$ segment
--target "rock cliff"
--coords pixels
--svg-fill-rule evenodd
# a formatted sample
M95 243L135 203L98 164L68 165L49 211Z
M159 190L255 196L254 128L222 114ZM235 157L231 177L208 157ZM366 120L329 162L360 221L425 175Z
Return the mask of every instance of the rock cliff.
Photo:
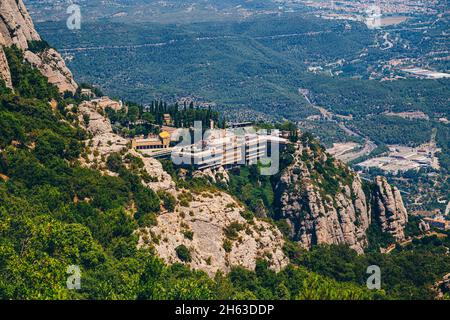
M383 232L386 232L390 234L398 241L404 240L405 236L404 229L408 221L408 214L403 202L400 192L397 188L390 185L384 177L377 177L375 182L374 203L374 217L377 218Z
M358 176L353 173L346 167L328 156L318 145L314 145L314 150L307 144L295 144L292 163L283 171L276 189L281 217L291 225L291 237L306 249L316 244L346 244L361 254L367 244L366 230L369 226L371 218L361 181ZM334 175L328 172L333 171Z
M276 187L276 194L279 199L278 208L280 218L286 220L290 226L291 238L302 246L309 249L316 244L346 244L361 254L368 243L367 231L373 219L377 219L381 226L383 232L391 233L397 241L404 238L403 230L407 221L407 213L398 190L390 186L384 178L377 178L374 188L375 192L366 191L360 178L357 174L349 170L345 165L329 156L320 145L311 141L304 141L295 145L291 163L284 170Z
M16 46L24 51L28 49L28 41L40 41L41 39L39 35L35 30L34 25L22 0L2 0L0 3L0 44L8 46L16 45Z
M67 91L76 92L77 86L70 71L66 66L60 54L51 48L46 48L34 53L29 50L29 45L30 41L42 41L34 26L32 20L25 7L22 0L0 0L0 46L10 46L14 45L23 51L26 60L40 70L42 74L48 78L49 82L57 86L61 93ZM3 53L3 49L0 50L0 75L11 88L11 79L9 73L9 68Z

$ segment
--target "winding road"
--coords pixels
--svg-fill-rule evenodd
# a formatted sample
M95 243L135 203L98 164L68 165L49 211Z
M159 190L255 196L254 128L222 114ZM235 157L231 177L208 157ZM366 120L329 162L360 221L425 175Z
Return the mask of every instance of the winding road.
M339 160L347 163L357 159L363 156L368 155L377 148L377 145L367 137L362 135L347 127L344 122L342 122L335 120L337 117L334 113L322 107L317 106L313 104L305 91L299 88L299 93L303 96L310 106L314 108L319 111L325 120L335 123L346 133L351 136L359 137L364 139L365 143L363 148L356 150L347 152L339 156Z

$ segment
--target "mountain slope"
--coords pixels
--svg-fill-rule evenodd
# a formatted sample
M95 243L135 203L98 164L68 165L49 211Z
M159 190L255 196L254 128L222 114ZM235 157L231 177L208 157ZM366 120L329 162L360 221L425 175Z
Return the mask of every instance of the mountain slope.
M289 263L283 252L284 241L282 235L272 224L256 219L244 220L245 208L229 195L211 186L205 180L203 188L186 188L178 187L159 162L152 158L147 158L130 148L127 140L113 133L110 122L91 102L83 102L78 108L80 124L86 115L90 122L84 127L91 134L90 139L85 142L90 151L82 161L85 166L95 167L110 175L120 174L121 170L115 169L111 172L111 159L125 163L132 159L138 166L143 185L158 193L161 199L169 197L174 200L171 206L162 204L164 208L152 223L141 225L139 231L139 248L154 248L160 257L168 263L184 262L177 253L177 248L184 245L189 251L190 261L185 261L191 268L205 270L212 278L218 270L227 274L234 265L254 269L259 259L266 260L271 269L279 271ZM229 236L229 231L234 228L233 235ZM230 247L226 248L227 241Z
M37 71L23 59L22 52L16 48L5 48L12 75L13 92L0 83L0 298L5 299L281 299L370 299L385 297L383 291L375 294L356 284L340 283L329 278L312 273L302 267L288 266L277 273L271 271L267 262L259 260L252 266L257 272L240 268L231 268L229 277L218 272L212 280L206 273L192 271L182 264L165 265L151 248L138 248L137 229L152 226L161 209L160 202L167 206L163 194L159 195L143 184L142 159L124 154L118 165L116 174L107 173L108 168L101 168L101 154L88 151L93 131L83 129L77 114L87 110L78 98L62 99L55 88ZM148 186L157 189L174 187L170 183L166 184L161 179L167 177L160 164L144 163ZM81 273L81 290L67 290L68 266L79 266ZM118 145L110 144L102 145L96 150L105 154ZM105 122L98 118L102 125L96 127L95 132L105 135ZM54 108L48 103L55 99L58 105ZM112 170L115 162L111 160L107 162ZM219 196L224 201L228 198Z
M130 149L126 139L112 132L111 124L102 110L89 101L84 101L78 92L61 96L57 88L25 59L23 51L15 46L4 48L10 72L12 91L0 81L0 299L315 299L382 299L387 297L384 290L370 291L364 287L365 280L348 282L349 277L335 281L329 267L330 277L308 271L305 267L289 264L281 247L289 247L291 261L298 260L298 251L304 259L311 256L283 238L271 220L255 219L252 212L243 212L245 206L208 180L169 175L169 170L156 160L146 158ZM324 167L328 160L322 150L305 133L300 147L310 151L306 158L290 162L283 173L292 171L299 178L299 171L293 166L306 166L310 177L314 176L314 168L321 174L312 181L305 178L301 182L316 183L313 187L326 201L343 191L339 189L355 175L337 162ZM379 200L378 210L391 222L393 215L404 214L398 194L380 180L378 192L368 194ZM426 259L430 266L442 263L437 271L427 268L427 274L414 273L422 286L438 277L450 262L446 256L437 254L438 259ZM67 271L69 266L79 266L81 273L81 290L67 289ZM295 183L281 189L289 195L292 190L301 190ZM384 231L397 233L403 226L399 221L395 226ZM391 206L391 198L398 200L395 206ZM189 267L207 271L193 271ZM415 251L408 256L414 258Z

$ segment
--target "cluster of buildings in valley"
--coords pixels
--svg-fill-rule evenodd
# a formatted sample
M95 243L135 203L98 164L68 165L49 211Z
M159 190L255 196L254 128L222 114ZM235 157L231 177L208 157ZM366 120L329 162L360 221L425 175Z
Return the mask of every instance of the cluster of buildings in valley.
M434 169L439 169L439 164L438 159L435 154L440 151L434 143L428 143L417 147L410 147L397 145L389 146L389 153L385 156L378 157L367 160L358 164L362 169L377 168L394 174L401 172L412 170L418 170L424 167L430 167Z
M328 149L327 150L328 153L336 158L341 160L345 162L345 156L350 153L354 151L360 147L360 144L359 144L355 142L347 142L343 143L334 143L332 147Z
M445 231L450 230L450 201L449 201L444 214L443 215L439 209L438 209L431 211L417 211L412 213L412 214L420 217L431 227Z
M376 1L362 0L343 0L339 1L319 0L296 0L307 6L315 9L317 14L326 17L338 19L356 19L359 15L364 14L367 9L374 5L378 6L383 14L388 15L424 14L438 14L437 7L440 3L436 0L423 1L419 0L380 0Z
M406 68L400 69L404 72L413 75L413 76L418 78L433 79L437 79L450 78L450 74L448 73L438 72L421 68L417 68L413 67L411 68Z

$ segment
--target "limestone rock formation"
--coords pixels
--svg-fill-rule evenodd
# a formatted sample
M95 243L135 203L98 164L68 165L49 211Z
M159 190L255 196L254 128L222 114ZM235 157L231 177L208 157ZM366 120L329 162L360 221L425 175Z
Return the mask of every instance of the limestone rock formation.
M317 244L345 244L361 254L368 244L367 231L373 219L377 219L382 232L391 234L397 242L404 239L404 229L408 220L408 215L398 189L389 185L385 178L377 178L371 193L368 189L364 192L363 183L358 175L350 170L342 163L329 157L320 146L306 143L297 143L291 164L283 171L276 189L279 200L279 210L280 218L286 219L291 228L291 238L302 246L308 249Z
M76 92L77 86L70 71L66 66L60 54L50 47L41 52L35 53L29 51L29 41L42 41L34 26L32 20L25 7L22 0L0 0L0 46L10 46L14 45L23 51L26 60L40 70L42 74L48 78L50 83L56 85L61 93L67 91ZM10 84L10 77L8 77L9 69L5 63L4 55L0 54L0 74L7 84Z
M90 146L97 151L98 155L106 157L110 154L122 151L123 149L127 147L128 141L120 136L113 133L112 127L110 121L103 115L99 113L99 112L91 102L87 101L79 105L78 109L79 111L79 121L92 136L89 142ZM88 160L94 160L93 155L89 155L92 157Z
M0 44L8 46L16 45L19 49L28 50L28 41L40 41L41 39L39 35L35 30L34 25L22 0L2 0L0 3Z
M316 244L346 244L359 253L363 253L364 248L367 244L366 231L370 224L371 219L361 181L357 175L347 172L351 181L343 185L344 180L339 177L335 177L339 185L339 191L333 196L325 192L320 186L320 181L324 177L314 177L316 168L309 166L307 162L302 160L302 154L312 157L312 150L308 147L297 143L293 162L283 173L277 186L277 193L280 198L280 209L281 217L287 220L291 227L291 237L305 248L310 248ZM321 152L316 161L325 163L330 161L326 154ZM331 164L338 167L344 172L348 169L336 161Z
M398 241L404 240L405 236L404 229L408 221L408 214L403 202L400 192L396 187L391 187L390 185L384 177L377 177L375 181L376 183L376 188L374 196L375 215L378 220L383 232L386 232L390 234Z
M63 59L59 53L52 48L50 48L36 54L30 51L25 51L25 59L37 68L38 68L43 75L48 78L48 81L58 87L58 90L62 93L68 91L73 93L77 90L77 85L73 79L72 73L67 67Z
M205 170L201 171L195 171L193 175L195 177L205 177L209 179L215 183L219 183L228 184L230 180L230 178L227 171L222 167L217 167L219 168L213 169L209 168Z
M167 190L174 189L175 185L170 175L164 171L160 162L152 158L148 158L130 148L129 140L125 139L114 133L110 121L105 117L103 109L90 101L86 101L78 106L78 118L83 127L91 134L91 138L85 143L92 151L88 156L88 163L83 159L80 160L87 166L91 167L95 164L105 168L105 162L110 154L123 152L123 155L130 154L141 159L144 165L144 170L156 181L148 182L142 182L148 187L155 191L162 190ZM110 171L106 173L112 174Z
M217 271L228 272L232 266L240 266L254 270L257 259L264 259L268 261L271 269L278 271L288 264L288 260L282 250L284 243L283 237L279 230L271 224L255 219L250 223L240 215L245 210L228 194L221 192L194 194L191 202L186 206L177 205L175 212L169 212L159 216L157 226L140 232L140 246L154 246L158 255L168 263L182 262L177 255L176 250L178 246L183 245L189 249L191 256L190 267L203 270L213 277ZM234 236L230 231L233 227L237 231ZM188 232L191 236L185 236Z

